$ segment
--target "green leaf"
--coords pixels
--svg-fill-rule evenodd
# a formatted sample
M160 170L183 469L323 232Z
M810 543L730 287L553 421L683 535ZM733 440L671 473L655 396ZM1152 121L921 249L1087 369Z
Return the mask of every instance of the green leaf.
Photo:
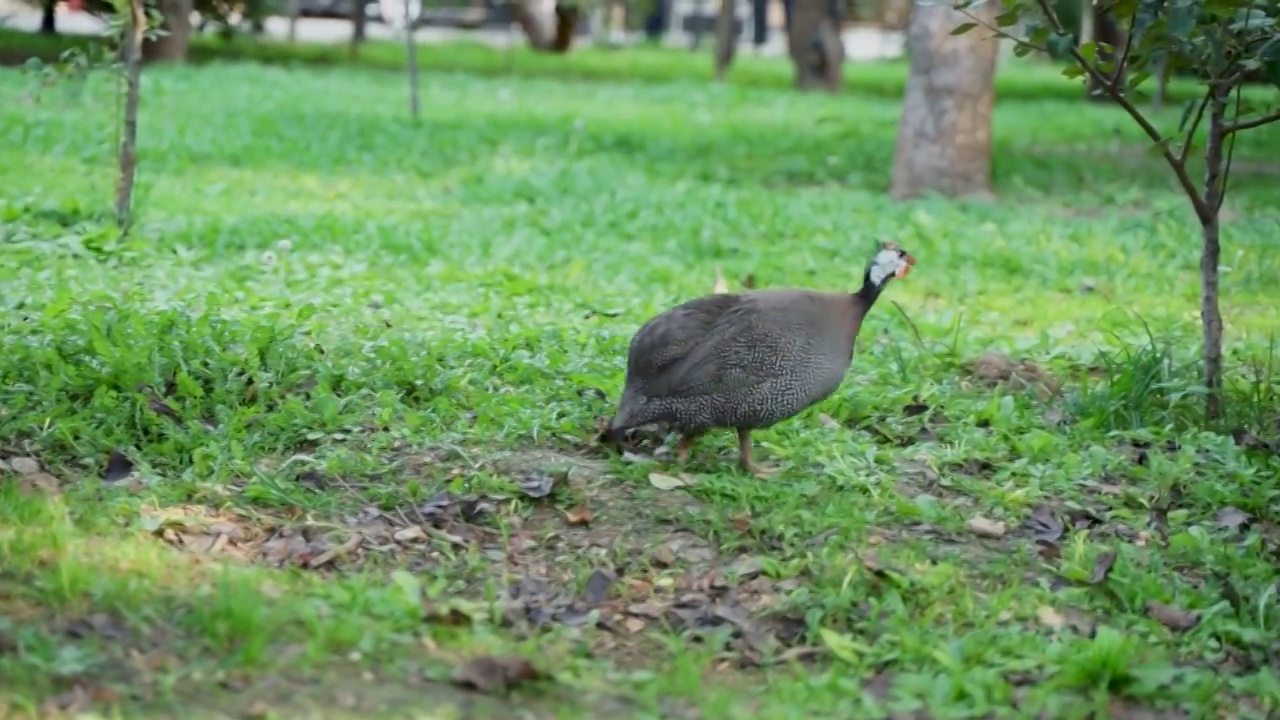
M962 35L978 26L978 24L974 22L966 22L958 26L950 32L950 35Z
M1019 19L1020 7L1015 5L1008 10L996 16L996 23L998 27L1007 27L1017 24Z
M1229 29L1236 32L1267 29L1276 26L1276 18L1265 15L1262 11L1247 9L1237 10L1234 21L1229 25Z
M1080 55L1090 62L1094 62L1096 59L1098 45L1096 41L1088 41L1080 45L1079 49Z
M1073 35L1065 33L1055 33L1050 36L1047 44L1047 48L1051 56L1056 59L1070 56L1071 50L1075 44L1075 39Z
M1062 71L1063 76L1071 79L1082 77L1085 73L1084 69L1077 65L1071 65L1064 68Z
M1030 45L1021 42L1016 44L1013 50L1016 57L1024 57L1035 49Z

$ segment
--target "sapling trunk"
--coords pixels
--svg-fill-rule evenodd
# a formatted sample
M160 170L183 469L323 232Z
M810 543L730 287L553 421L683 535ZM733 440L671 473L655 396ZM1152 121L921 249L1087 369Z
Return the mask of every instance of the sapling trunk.
M124 31L123 39L126 89L122 134L118 160L118 173L115 202L116 223L126 233L130 225L131 204L136 172L137 119L139 102L142 61L142 46L147 26L147 19L143 0L130 0L130 12Z
M1219 84L1211 89L1208 110L1208 123L1205 156L1204 201L1199 219L1202 231L1201 280L1201 311L1203 346L1203 382L1207 391L1206 400L1206 416L1210 421L1222 418L1222 339L1224 326L1219 304L1220 210L1225 189L1225 168L1224 143L1226 136L1226 113L1230 87Z
M406 0L404 12L405 34L407 57L407 75L409 87L410 113L412 119L417 120L420 114L419 77L414 34L414 25L416 18L412 17L410 1Z

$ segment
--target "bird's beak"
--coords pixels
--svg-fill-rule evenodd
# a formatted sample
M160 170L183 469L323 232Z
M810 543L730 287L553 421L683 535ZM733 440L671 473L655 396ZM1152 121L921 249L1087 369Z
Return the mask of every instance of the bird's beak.
M905 278L909 272L911 268L915 263L915 259L912 255L908 254L904 257L905 263L899 267L895 273L895 276L899 279Z

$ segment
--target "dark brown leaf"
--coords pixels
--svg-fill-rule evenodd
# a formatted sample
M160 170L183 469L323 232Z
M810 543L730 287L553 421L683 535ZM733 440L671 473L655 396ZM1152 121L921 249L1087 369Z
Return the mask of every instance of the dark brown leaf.
M113 449L109 455L104 473L104 481L107 483L116 483L124 480L134 471L134 463L118 449Z
M1245 604L1242 597L1229 576L1220 571L1214 571L1214 577L1222 587L1222 594L1232 607L1236 614L1239 615Z
M1199 617L1198 613L1155 601L1150 601L1146 604L1147 614L1171 630L1179 632L1191 629L1199 623Z
M1042 559L1049 561L1055 560L1061 558L1061 548L1054 542L1043 540L1036 540L1037 552Z
M422 607L423 615L423 621L430 624L449 626L466 626L473 624L473 618L467 613L457 607L449 606L441 606L425 600Z
M1042 504L1034 509L1026 524L1033 533L1037 541L1055 542L1062 537L1064 530L1064 526L1062 522L1056 515L1052 507Z
M743 287L746 289L754 289L756 286L756 278L754 274L748 274L743 280Z
M504 656L492 657L486 656L472 659L456 669L452 676L452 682L460 686L473 688L484 693L496 693L524 683L548 679L550 676L534 667L530 661L518 656Z
M588 604L597 605L605 601L608 595L609 590L616 579L610 572L596 568L588 579L584 589L585 599Z
M1105 551L1097 556L1094 568L1088 582L1092 585L1097 585L1103 583L1108 577L1116 558L1116 551Z
M907 404L903 409L903 414L908 417L913 417L927 413L931 409L929 405L923 403L918 396L914 396L911 403Z

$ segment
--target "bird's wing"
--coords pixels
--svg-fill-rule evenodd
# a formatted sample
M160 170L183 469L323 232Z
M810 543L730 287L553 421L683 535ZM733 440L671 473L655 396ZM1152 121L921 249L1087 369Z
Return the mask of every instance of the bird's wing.
M759 372L759 358L753 350L771 330L772 323L762 312L762 304L753 296L741 296L739 301L727 306L710 323L706 323L682 351L680 356L667 363L645 386L645 395L649 397L691 397L744 389L754 384Z
M722 316L742 299L739 294L716 294L687 301L653 318L643 325L631 341L628 354L628 376L644 380L646 387L693 351Z

